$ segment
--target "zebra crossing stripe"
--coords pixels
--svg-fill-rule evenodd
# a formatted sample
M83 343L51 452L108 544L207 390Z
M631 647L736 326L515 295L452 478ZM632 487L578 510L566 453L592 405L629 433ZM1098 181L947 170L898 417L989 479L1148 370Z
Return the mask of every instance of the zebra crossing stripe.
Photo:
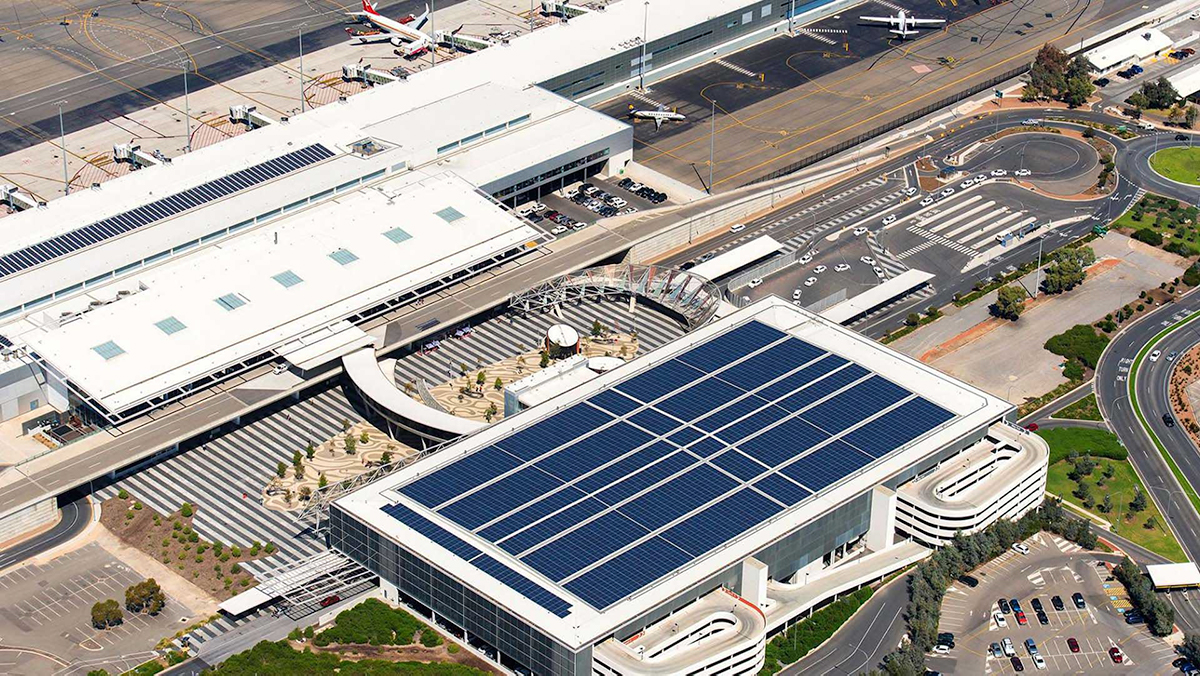
M751 78L757 78L759 74L722 59L716 59L715 63Z
M1015 212L1011 216L979 229L967 236L960 238L959 241L965 245L978 250L993 241L995 237L1005 232L1018 231L1022 228L1037 221L1036 217L1028 217L1013 224L1009 225L1013 220L1023 217L1024 212Z
M626 93L630 96L642 102L657 108L666 108L666 106L659 102L651 98L640 91L631 89Z
M839 43L832 39L808 29L804 28L799 28L795 29L796 34L804 35L825 44L832 45L836 45Z
M887 0L874 0L874 2L895 12L903 11L903 8L898 5Z
M896 255L897 259L903 259L925 250L937 244L931 240L927 240L923 243L915 246Z
M957 242L937 234L928 231L915 225L911 225L908 229L910 231L944 246L952 250L972 257L976 257L982 255L978 251L962 245Z

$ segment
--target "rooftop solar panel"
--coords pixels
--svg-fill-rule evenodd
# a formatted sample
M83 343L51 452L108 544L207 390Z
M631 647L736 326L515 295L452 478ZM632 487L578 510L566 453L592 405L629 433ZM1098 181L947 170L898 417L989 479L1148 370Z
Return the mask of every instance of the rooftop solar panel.
M836 434L872 416L911 395L909 391L894 384L878 376L873 376L800 413L799 417L830 434Z
M668 360L616 386L618 391L643 402L650 402L663 396L681 389L691 383L704 377L705 373L676 360Z
M711 373L735 360L748 355L776 341L785 338L787 334L757 321L751 321L732 329L695 347L680 355L677 359L706 373Z
M626 477L662 458L669 454L677 452L677 448L671 444L662 441L658 441L607 466L577 481L574 485L580 490L590 492L597 491Z
M668 529L662 533L662 538L694 556L702 555L782 511L783 507L749 488L744 488Z
M744 453L769 466L775 467L801 454L829 438L828 434L797 418L791 418L776 426L750 438L737 442L738 448Z
M814 451L783 467L780 473L814 491L819 491L852 474L875 459L841 441L835 441Z
M752 483L753 487L762 492L786 506L791 506L797 504L813 494L808 490L796 483L777 473L772 473Z
M846 435L845 441L873 457L881 457L900 447L954 417L953 413L922 398L918 397L903 404Z
M403 494L428 507L435 507L459 495L465 490L513 469L520 465L520 460L497 447L492 446L483 448L459 460L411 482L400 489Z
M714 378L710 378L701 381L655 404L655 408L675 417L685 420L694 420L702 416L712 409L714 403L728 401L742 394L738 388Z
M655 530L737 487L738 481L705 464L696 467L629 501L619 507L619 511L650 530Z
M662 538L656 537L644 542L567 583L564 587L594 607L600 609L606 608L655 580L687 563L692 557Z
M771 468L732 448L720 454L710 458L710 462L714 465L731 474L741 481L748 481L768 471Z
M536 467L526 467L443 506L439 509L439 513L469 530L473 530L561 486L562 481Z
M180 206L173 204L175 198L189 196L196 206L220 198L236 190L217 187L218 181L211 181L202 185L155 201L115 216L77 229L10 253L0 256L0 278L18 272L67 254L94 243L105 240L169 217L181 211ZM277 177L313 163L333 156L333 152L320 144L315 144L283 156L295 161L294 168L280 167L266 171L257 178L247 181L246 187ZM230 176L241 176L249 170L242 170ZM88 235L89 241L80 239L74 235ZM108 226L112 223L122 224L116 228ZM255 167L260 168L270 164L266 162Z
M616 512L608 512L543 545L522 557L522 561L552 580L560 581L633 542L649 532L628 517Z
M582 522L604 511L608 506L594 498L587 498L568 507L498 542L501 547L513 554L517 555L528 550L577 524Z
M384 506L382 510L440 546L461 558L468 561L481 553L481 551L430 520L405 506L400 504Z
M616 416L624 415L638 408L642 404L613 390L605 390L593 396L589 400L590 403L603 409L611 413Z
M535 425L520 431L500 441L497 445L512 454L524 460L531 460L571 441L594 429L612 420L612 417L603 411L583 403L579 403L541 420Z
M790 412L796 412L818 401L868 375L870 372L856 364L850 364L843 368L832 372L824 377L777 401L776 404Z
M537 462L536 466L564 481L570 481L587 473L619 457L630 450L646 444L654 439L652 435L623 422L611 426L578 441L571 446L569 452L555 453Z
M685 451L681 451L665 457L661 460L644 468L640 471L618 481L607 488L596 493L596 497L610 505L614 505L646 489L668 477L700 462L695 456Z
M478 531L480 536L492 542L497 542L503 538L585 497L585 493L572 486L565 486L530 504L499 519Z
M723 380L746 390L753 390L797 367L826 354L824 350L797 339L790 339L774 345L759 353L722 371L718 376Z

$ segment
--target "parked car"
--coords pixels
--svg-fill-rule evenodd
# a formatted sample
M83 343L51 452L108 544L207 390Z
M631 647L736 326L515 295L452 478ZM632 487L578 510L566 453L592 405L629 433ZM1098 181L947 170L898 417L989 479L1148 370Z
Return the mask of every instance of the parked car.
M1012 545L1012 549L1017 552L1024 555L1028 555L1030 552L1030 548L1023 543L1017 542Z
M990 176L997 177L1002 177L1007 175L1007 171L1003 169L995 169L990 172Z
M1046 663L1043 657L1036 654L1032 656L1032 660L1035 666L1039 670L1046 669Z
M1016 652L1013 644L1010 638L1006 637L1002 639L1002 645L1003 651L1006 656L1015 656Z
M955 646L955 638L953 632L942 632L938 634L937 639L938 643L947 645L953 649Z
M1031 607L1036 611L1042 611L1044 607L1039 598L1035 597L1031 600Z
M320 605L322 607L328 607L339 602L341 599L340 595L335 594L325 598L321 600Z
M941 195L943 198L951 195L955 192L954 188L948 187L941 191Z
M1044 610L1039 610L1036 614L1038 620L1040 624L1044 626L1049 624L1049 620L1048 616Z
M1002 629L1007 627L1007 621L1003 614L996 612L993 615L993 619L997 627Z
M890 214L884 218L882 222L886 225L895 222L898 217L894 214Z
M870 266L874 266L876 262L871 256L863 255L865 256L860 257L860 261L865 264Z
M933 204L935 199L931 196L925 198L920 201L920 206L925 207Z
M1040 428L1039 427L1038 423L1031 423L1033 422L1026 424L1025 429L1026 429L1030 431L1036 431Z
M755 288L761 285L764 281L760 278L754 278L748 283L749 288Z
M1111 79L1104 77L1094 80L1094 85L1099 88L1102 88L1106 86L1111 83Z
M1067 643L1069 648L1072 653L1076 653L1080 652L1080 647L1078 641L1073 637L1067 639Z
M951 648L947 645L943 644L937 644L933 649L934 654L948 654Z
M794 300L800 300L802 294L802 290L800 289L796 289L793 291L792 298Z
M1130 70L1135 74L1140 74L1144 72L1144 68L1139 65L1135 64L1130 66Z
M989 648L991 655L996 658L999 658L1003 656L1003 650L1001 646L998 642L992 642Z
M1028 624L1027 618L1023 611L1016 611L1015 616L1019 625L1024 626Z
M853 235L857 237L867 233L868 229L862 226L858 226L853 231Z
M969 575L963 575L958 578L958 580L969 587L974 588L979 585L979 580L973 576Z
M1113 646L1108 651L1110 657L1113 662L1118 664L1123 663L1124 659L1123 653L1119 647Z
M813 272L816 274L820 274L826 271L827 270L827 266L823 265L819 265L814 268Z
M843 263L835 266L834 270L837 272L845 272L851 269L851 265Z
M1012 598L1009 602L1013 612L1017 612L1023 610L1019 602L1016 598Z
M1023 672L1024 668L1020 658L1016 656L1010 657L1010 662L1015 672Z
M1086 603L1081 593L1077 592L1072 595L1073 602L1077 609L1086 609Z
M877 278L882 279L886 276L884 271L879 267L873 267L872 269L875 274Z
M1065 608L1064 604L1060 596L1056 595L1052 597L1051 602L1052 605L1056 611L1063 611Z
M998 602L998 606L1001 612L1006 614L1010 612L1010 606L1008 600L1001 598Z
M1027 651L1031 656L1038 654L1038 649L1035 642L1032 638L1027 638L1024 643Z
M817 282L817 278L811 276L806 278L804 282L804 286L809 287L813 286Z
M1144 617L1140 613L1136 612L1133 612L1126 614L1124 619L1126 624L1130 624L1131 625L1144 623Z

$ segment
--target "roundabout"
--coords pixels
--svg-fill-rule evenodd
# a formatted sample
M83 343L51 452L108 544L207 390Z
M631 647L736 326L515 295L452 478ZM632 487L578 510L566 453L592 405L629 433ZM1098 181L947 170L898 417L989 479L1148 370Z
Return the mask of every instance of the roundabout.
M1151 169L1156 173L1164 178L1177 182L1195 186L1200 185L1200 148L1180 146L1161 149L1151 155L1149 161Z

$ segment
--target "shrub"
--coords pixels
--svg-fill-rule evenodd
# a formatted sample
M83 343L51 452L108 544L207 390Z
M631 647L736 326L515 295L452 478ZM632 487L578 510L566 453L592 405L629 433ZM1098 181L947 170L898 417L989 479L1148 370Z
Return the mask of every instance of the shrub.
M236 545L232 545L230 549L230 554L235 558L240 558L242 554L240 547Z
M1044 348L1053 353L1068 359L1077 359L1090 368L1095 368L1101 353L1109 341L1108 337L1098 335L1090 325L1079 324L1058 335L1052 337L1044 343Z
M118 498L125 500L129 498L129 493L123 488L118 491Z
M189 503L185 502L181 505L180 511L181 517L188 518L193 516L194 511L192 505Z
M1134 232L1133 237L1135 239L1154 246L1161 246L1163 242L1162 236L1156 231L1150 228L1141 228Z
M385 645L407 645L411 643L414 635L419 631L423 634L430 633L437 637L440 643L440 637L421 622L403 610L392 608L378 599L368 599L362 603L339 613L333 626L314 637L314 643L318 646L325 646L331 643Z
M825 641L844 624L857 609L870 598L873 592L870 588L863 588L814 613L807 619L795 625L784 633L776 637L767 645L765 665L762 674L774 674L787 664L792 664L805 656L813 649Z

